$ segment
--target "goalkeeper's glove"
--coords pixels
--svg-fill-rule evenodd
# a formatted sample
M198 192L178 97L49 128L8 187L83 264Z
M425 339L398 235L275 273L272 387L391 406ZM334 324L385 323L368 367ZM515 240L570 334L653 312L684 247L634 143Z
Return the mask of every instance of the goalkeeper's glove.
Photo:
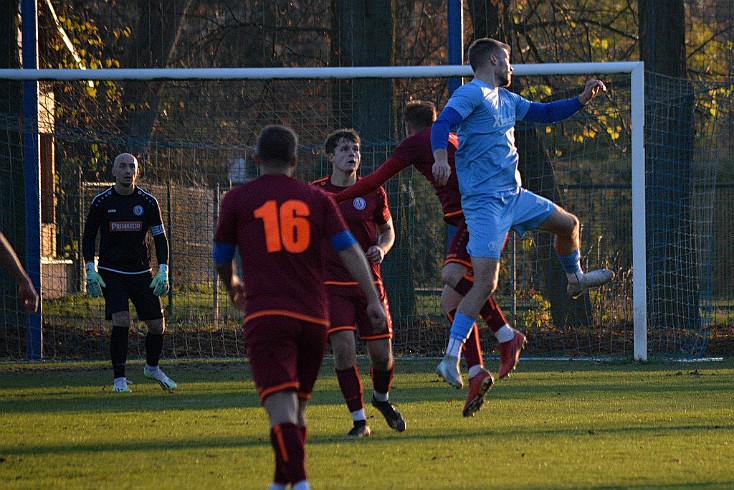
M168 292L169 288L168 269L166 264L160 264L158 271L151 282L149 287L153 289L153 294L157 296L163 296Z
M93 262L86 263L86 287L87 295L91 297L99 297L103 296L101 288L106 286L106 285L99 273L97 271Z

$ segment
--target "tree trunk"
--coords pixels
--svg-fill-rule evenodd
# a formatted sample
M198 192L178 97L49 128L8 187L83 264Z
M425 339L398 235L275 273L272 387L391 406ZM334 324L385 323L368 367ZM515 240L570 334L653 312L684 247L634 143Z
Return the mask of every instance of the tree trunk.
M192 0L177 0L154 2L147 0L138 0L137 4L139 24L133 34L139 44L132 50L124 68L165 68L173 52L180 33L182 22ZM126 80L123 84L123 120L120 126L128 140L129 151L146 146L151 137L158 114L163 81L140 82Z
M689 329L695 335L699 330L701 321L699 307L697 271L698 266L694 246L692 183L694 178L692 156L693 152L694 90L686 76L685 43L685 13L683 0L670 0L664 9L659 8L659 2L639 0L639 33L641 57L645 64L645 130L647 192L646 208L648 295L648 320L653 338L657 335L655 329L672 328Z
M331 50L331 66L392 66L394 54L394 0L364 1L333 1L332 5L333 19L333 30ZM334 81L336 86L334 104L338 125L355 128L361 135L363 154L368 154L395 136L395 108L392 101L392 81L388 79L356 79ZM382 273L388 295L393 320L397 323L410 321L415 313L415 296L412 266L413 261L410 232L415 212L409 190L400 187L400 179L392 179L385 185L396 233L396 243L382 264ZM363 167L362 174L370 173L374 168Z

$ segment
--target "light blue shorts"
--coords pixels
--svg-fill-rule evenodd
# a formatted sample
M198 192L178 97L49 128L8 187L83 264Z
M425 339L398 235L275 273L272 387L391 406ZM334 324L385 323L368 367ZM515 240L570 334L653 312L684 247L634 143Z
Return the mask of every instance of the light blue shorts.
M462 200L462 205L469 233L468 251L471 257L494 258L499 260L506 235L511 229L523 236L527 231L535 229L548 218L556 207L553 202L526 189L519 189L495 195L485 195Z

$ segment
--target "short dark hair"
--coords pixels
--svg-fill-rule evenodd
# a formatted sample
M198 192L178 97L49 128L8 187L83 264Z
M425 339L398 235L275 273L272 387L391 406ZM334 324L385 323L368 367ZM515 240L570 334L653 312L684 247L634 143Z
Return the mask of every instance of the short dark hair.
M296 156L298 144L298 137L292 129L286 126L280 125L270 125L263 128L258 137L256 145L256 153L263 164L273 166L287 166Z
M506 44L491 38L481 38L474 41L468 48L468 59L473 71L475 71L486 63L491 55L497 54L501 51L506 51L509 53L511 49L509 45Z
M404 110L404 122L409 124L416 129L423 129L432 125L436 118L436 108L434 103L428 101L414 100L407 103Z
M359 134L353 129L349 128L340 129L333 132L328 135L324 143L324 150L325 154L332 154L335 150L338 144L339 140L344 139L355 143L359 145L361 141Z

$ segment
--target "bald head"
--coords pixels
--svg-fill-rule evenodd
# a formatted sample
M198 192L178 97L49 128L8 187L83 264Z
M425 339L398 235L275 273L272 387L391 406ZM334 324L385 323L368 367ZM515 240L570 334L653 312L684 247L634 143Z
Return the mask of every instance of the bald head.
M115 179L115 188L119 193L126 194L132 192L135 186L137 178L139 174L139 167L137 158L133 155L129 153L120 153L115 159L113 164L112 173Z
M117 166L119 162L123 162L128 163L133 162L137 165L138 163L137 158L133 155L129 153L121 153L116 157L114 161L114 165Z

